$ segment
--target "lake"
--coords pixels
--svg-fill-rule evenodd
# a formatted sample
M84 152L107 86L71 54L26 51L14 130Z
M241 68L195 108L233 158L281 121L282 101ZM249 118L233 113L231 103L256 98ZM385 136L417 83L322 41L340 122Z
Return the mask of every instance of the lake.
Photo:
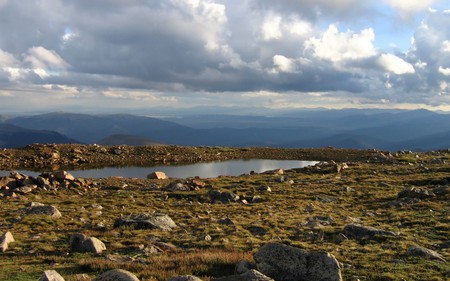
M278 169L285 169L300 168L311 165L316 165L316 161L281 160L251 159L249 160L234 160L215 162L201 163L173 166L134 167L108 167L96 169L67 171L76 177L91 178L101 178L113 176L121 176L127 178L146 178L148 174L157 171L163 171L168 177L175 178L185 178L198 176L202 178L213 178L221 175L236 176L252 172L260 173L266 171ZM36 172L23 170L18 170L18 172L35 177L45 171ZM9 171L0 171L0 176L4 176L9 175Z

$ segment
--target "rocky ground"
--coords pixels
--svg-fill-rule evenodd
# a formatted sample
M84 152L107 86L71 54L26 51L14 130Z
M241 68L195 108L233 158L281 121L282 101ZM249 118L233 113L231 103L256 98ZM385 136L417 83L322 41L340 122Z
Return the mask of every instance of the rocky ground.
M0 151L0 170L30 169L43 171L39 177L32 177L12 172L10 176L0 178L0 280L63 280L92 280L110 280L106 275L122 276L120 280L380 280L445 280L450 278L449 220L450 153L446 150L423 153L403 152L391 153L371 150L242 148L157 146L153 147L54 145L33 145L25 148ZM114 177L97 179L76 178L61 170L87 167L183 163L248 158L315 160L322 161L315 166L284 171L279 170L236 177L177 179L139 179Z

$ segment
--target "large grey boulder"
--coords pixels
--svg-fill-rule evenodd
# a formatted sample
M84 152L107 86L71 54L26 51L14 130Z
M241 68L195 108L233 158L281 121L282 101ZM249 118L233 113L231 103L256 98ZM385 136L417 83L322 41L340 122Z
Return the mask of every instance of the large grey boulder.
M9 243L13 242L15 241L12 234L9 231L0 236L0 252L4 252L8 249Z
M54 270L46 270L44 272L39 280L40 281L65 281L65 280L59 273Z
M165 214L157 213L152 214L146 213L142 213L134 215L124 216L117 219L114 224L114 227L128 226L132 226L136 229L159 229L167 231L170 231L177 226L173 220L169 216Z
M211 279L214 281L273 281L275 280L257 271L252 269L244 273L238 275L234 275L225 277Z
M24 209L26 214L49 215L48 216L55 218L59 218L62 216L59 210L55 207L51 205L45 205L41 203L33 202L29 204L28 204L26 208Z
M390 231L383 230L368 226L364 226L359 224L350 224L345 226L342 232L347 238L357 240L368 239L372 238L376 236L398 236L398 234L394 232Z
M201 281L203 280L199 278L191 275L185 275L181 276L178 276L172 277L166 280L169 281Z
M125 270L118 269L114 269L106 272L97 277L98 278L93 279L93 281L139 281L139 279L132 273Z
M70 248L71 252L77 252L84 253L86 252L99 254L103 252L102 251L106 250L106 247L104 243L98 239L94 237L89 237L83 234L78 233L71 236L70 241Z
M282 244L274 243L268 243L263 246L254 254L254 258L256 265L258 271L278 281L293 281L304 280L327 281L342 281L339 263L334 256L326 252L321 251L309 252L305 250Z

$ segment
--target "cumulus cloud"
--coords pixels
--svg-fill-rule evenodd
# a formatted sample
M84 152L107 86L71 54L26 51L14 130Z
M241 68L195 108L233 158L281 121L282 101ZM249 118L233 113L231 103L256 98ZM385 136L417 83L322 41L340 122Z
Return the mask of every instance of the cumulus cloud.
M378 62L385 70L393 73L399 75L416 73L415 72L414 66L409 63L405 61L401 58L397 56L390 54L382 54L378 60Z
M390 5L400 13L404 15L409 15L416 12L426 10L431 7L431 6L434 2L438 2L435 0L383 0Z
M344 32L339 32L337 25L330 25L327 31L320 37L315 37L311 38L305 42L305 49L311 51L314 56L320 59L329 60L333 62L339 62L347 60L355 60L367 58L375 55L376 51L373 45L373 41L375 37L374 31L371 29L365 29L358 33L348 30Z
M443 75L446 76L450 76L450 68L445 68L441 66L439 66L438 72Z
M296 72L296 65L294 61L293 60L281 55L275 55L273 58L273 63L275 67L275 71L286 72L288 72L293 73L291 72Z

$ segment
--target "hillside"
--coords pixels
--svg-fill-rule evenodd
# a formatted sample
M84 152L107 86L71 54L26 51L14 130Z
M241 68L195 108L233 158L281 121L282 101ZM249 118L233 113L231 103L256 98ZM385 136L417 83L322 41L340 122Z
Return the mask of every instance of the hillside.
M68 138L65 136L53 131L37 130L27 129L16 126L9 124L4 123L0 123L0 147L6 148L21 147L25 146L32 143L57 143L61 144L76 143L80 143L79 141Z
M421 151L448 148L450 144L447 137L450 130L450 115L423 110L406 111L394 110L361 110L357 109L335 110L300 110L280 113L269 116L235 115L190 115L161 119L144 116L136 116L127 114L95 115L64 113L52 113L40 115L18 117L5 121L11 124L30 129L54 131L80 142L91 143L142 145L156 143L189 146L222 146L245 147L251 146L270 147L324 147L328 146L360 149L373 148L393 151L402 150L414 150Z
M450 199L450 154L447 150L424 153L401 152L392 155L375 150L325 149L290 149L162 146L150 147L105 147L97 145L33 145L23 149L8 149L0 152L2 169L31 168L44 172L38 177L13 172L8 176L0 178L0 218L0 237L10 237L7 243L0 244L0 280L38 280L45 270L54 270L69 281L89 281L113 269L125 270L136 278L125 280L166 281L173 277L187 275L198 276L178 280L212 281L217 280L323 280L323 274L334 274L328 280L412 280L448 280L450 271L448 203ZM79 169L92 168L92 162L120 165L131 159L131 165L140 165L142 159L159 164L165 156L169 164L242 158L318 159L327 160L314 166L289 170L278 170L214 178L146 179L117 177L99 178L77 178L61 170L49 172L54 164L41 156L56 153L60 156L56 164L77 162ZM237 271L248 275L251 268L274 279L251 279L235 275Z

